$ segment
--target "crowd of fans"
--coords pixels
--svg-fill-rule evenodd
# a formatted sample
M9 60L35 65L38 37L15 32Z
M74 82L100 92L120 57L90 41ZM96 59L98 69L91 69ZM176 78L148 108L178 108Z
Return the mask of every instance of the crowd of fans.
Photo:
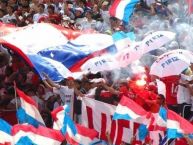
M167 107L177 112L188 119L192 118L191 109L191 102L193 94L192 81L191 76L193 75L191 67L184 71L182 75L172 78L167 78L161 79L166 85L166 95L159 94L159 87L149 75L148 66L144 72L146 84L138 86L137 81L141 79L141 75L131 75L129 80L125 78L118 81L114 81L113 72L109 72L93 74L85 74L81 79L76 79L69 77L58 83L54 82L43 72L44 80L41 80L39 77L20 56L11 51L8 52L11 56L9 63L8 60L8 56L2 53L8 53L2 46L0 56L0 108L4 110L15 110L20 101L16 98L13 83L16 82L18 88L22 90L28 95L30 96L38 103L39 109L47 126L52 128L52 122L50 114L51 111L59 106L69 103L74 106L73 110L74 114L71 114L76 122L81 122L81 98L86 96L110 104L117 105L123 95L128 97L134 100L146 110L154 113L158 112L160 106ZM172 0L141 0L137 5L134 13L129 24L127 24L113 17L110 17L108 10L114 0L52 0L0 0L0 21L4 23L11 24L20 27L36 23L43 23L41 22L52 23L76 30L82 30L93 29L101 33L111 34L116 31L134 31L137 35L139 39L142 34L141 29L148 29L144 27L144 21L140 18L143 16L147 18L155 16L164 21L169 22L164 24L164 29L169 29L175 22L173 18L175 17L171 10L168 8L168 4L176 2ZM176 49L180 47L177 42L173 41L174 46L172 44L167 47L170 49ZM184 109L188 110L188 113L184 113Z

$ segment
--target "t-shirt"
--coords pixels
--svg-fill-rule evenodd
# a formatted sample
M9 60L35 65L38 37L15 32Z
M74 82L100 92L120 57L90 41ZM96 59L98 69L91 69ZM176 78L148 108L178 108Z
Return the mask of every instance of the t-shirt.
M59 89L55 88L53 88L53 92L59 95L60 95L61 99L64 105L65 104L69 104L70 105L72 100L74 97L74 89L71 89L66 86L61 86Z
M165 83L166 89L166 104L169 105L176 105L177 103L177 96L178 86L179 80L179 76L172 76L168 77L165 77L160 80L163 81Z

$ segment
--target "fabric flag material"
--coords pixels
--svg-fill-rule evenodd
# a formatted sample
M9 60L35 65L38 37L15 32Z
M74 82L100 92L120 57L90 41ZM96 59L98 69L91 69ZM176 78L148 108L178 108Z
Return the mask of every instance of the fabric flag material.
M69 109L67 105L63 106L61 106L52 111L51 114L54 121L53 125L53 129L60 130L62 129L64 121L64 116L67 114L64 112L68 112L68 108Z
M62 134L66 135L68 132L69 131L73 133L74 135L78 132L77 131L75 124L72 119L71 120L69 113L70 115L70 109L69 105L63 105L65 106L61 106L52 111L52 117L54 120L54 124L53 128L57 130L59 130L63 133Z
M144 54L153 50L158 49L164 45L171 41L175 38L176 34L172 32L168 31L157 31L152 33L151 33L144 38L141 42L140 47L140 51L141 49L142 54Z
M135 121L139 120L143 117L145 117L148 113L139 105L132 100L127 97L123 96L121 99L121 100L116 108L116 110L113 116L114 121L115 120L119 119L130 120Z
M78 124L76 124L77 131L78 132L74 135L70 128L67 128L67 132L66 137L65 135L67 141L69 144L78 145L80 144L85 145L89 145L96 141L98 136L98 132L93 129L90 129L85 127Z
M154 116L152 123L149 127L149 130L154 131L158 130L159 131L166 131L167 129L167 112L166 108L162 107L160 107L160 109L158 113L153 113L153 118Z
M103 55L99 57L96 57L92 58L87 61L81 66L81 70L85 72L98 73L96 72L105 71L111 71L109 70L119 69L120 67L118 63L119 62L115 60L114 55Z
M140 141L144 141L148 134L148 130L146 125L142 124L141 124L138 129L138 136Z
M192 14L193 10L193 0L187 0L188 6L188 13L189 15Z
M116 50L112 37L108 35L104 34L83 34L76 37L76 39L69 41L67 37L62 34L58 29L49 24L44 23L34 24L9 34L5 36L1 37L0 42L18 54L33 68L43 79L42 72L44 72L49 75L50 78L54 81L60 81L72 75L71 71L76 72L80 70L80 66L86 61L91 58L105 53L109 53ZM30 39L26 39L27 36Z
M171 53L167 55L164 54L158 57L155 62L151 65L150 72L151 75L154 75L159 77L160 78L171 76L173 76L181 74L184 70L190 66L190 60L186 59L188 58L183 55L178 53Z
M90 129L82 126L78 124L77 123L75 127L76 132L71 128L74 128L74 124L73 126L68 124L68 122L65 122L65 116L68 116L69 108L66 104L65 106L61 106L52 111L52 113L51 113L54 120L54 124L53 128L57 130L62 130L63 132L65 135L67 142L70 144L77 145L75 144L80 145L78 144L88 145L94 141L98 136L98 132L93 129ZM66 127L65 132L66 133L64 133L64 127Z
M180 116L176 113L170 110L168 110L167 115L168 113L167 120L167 137L170 138L181 138L185 136L183 135L189 135L189 137L192 137L193 131L193 125L188 121L182 117Z
M7 145L11 145L13 141L12 139L11 132L12 126L8 123L5 121L1 119L0 120L0 144L5 145L3 144Z
M124 22L128 23L131 15L132 15L132 14L134 10L135 5L140 1L138 0L115 0L109 10L110 15L124 21Z
M131 139L131 138L133 135L132 127L134 123L126 120L113 120L112 118L116 108L116 106L101 102L90 98L84 97L83 96L82 103L82 125L91 129L97 130L96 131L99 133L99 137L98 138L102 140L107 140L106 136L106 132L108 132L113 143L114 144L121 144L122 140L123 141L127 143L130 143Z
M19 125L14 125L12 129L12 134L15 143L19 143L17 142L24 140L21 138L26 137L28 137L28 141L32 140L34 144L41 145L59 145L63 142L64 138L62 134L58 131L44 127L40 126L39 128L34 128L33 126L29 125L23 125L17 124Z
M45 124L38 110L38 106L33 99L26 95L25 93L18 89L16 89L16 90L21 102L21 108L18 110L17 115L18 118L20 123L28 123L34 126L35 127L39 127L37 126L41 125L45 126Z
M38 145L34 143L29 137L25 136L24 136L22 137L21 137L17 143L14 145Z
M114 42L117 49L119 51L123 49L128 48L128 46L129 46L135 41L136 37L134 33L132 32L126 33L122 31L118 31L118 32L113 33L112 37L113 37Z

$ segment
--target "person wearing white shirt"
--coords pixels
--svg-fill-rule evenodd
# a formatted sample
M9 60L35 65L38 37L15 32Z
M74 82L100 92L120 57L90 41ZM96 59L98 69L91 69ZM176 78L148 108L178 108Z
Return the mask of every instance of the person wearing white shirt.
M45 7L44 4L39 4L38 7L38 13L34 14L33 19L34 22L37 23L39 22L40 18L45 17L47 17L47 15L44 11Z
M15 19L16 21L16 18L14 12L14 8L11 6L7 6L7 12L8 14L2 17L4 18L0 19L5 23L10 23L11 20Z
M53 93L60 95L61 101L62 99L62 104L65 105L65 104L69 104L71 109L70 113L72 118L73 118L73 117L74 109L73 111L74 97L75 97L74 94L77 96L83 97L84 95L78 90L77 89L74 83L74 79L72 77L68 77L66 80L66 84L64 86L63 84L61 85L54 82L49 78L47 74L43 74L45 78L43 81L47 88L48 88L53 91Z
M190 68L189 68L185 70L181 75L178 88L177 95L177 102L179 105L179 109L181 110L178 110L182 113L182 117L184 115L183 111L184 109L184 105L192 104L191 103L191 93L188 87L188 82L193 79L193 77L192 72Z

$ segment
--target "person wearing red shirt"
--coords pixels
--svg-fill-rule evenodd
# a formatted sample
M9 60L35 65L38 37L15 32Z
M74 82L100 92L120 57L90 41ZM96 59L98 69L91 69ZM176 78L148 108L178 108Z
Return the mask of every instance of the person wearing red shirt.
M168 76L170 77L165 77L160 79L161 81L165 83L166 89L166 103L169 109L175 111L175 112L179 112L177 102L177 93L179 81L180 77L178 76Z

